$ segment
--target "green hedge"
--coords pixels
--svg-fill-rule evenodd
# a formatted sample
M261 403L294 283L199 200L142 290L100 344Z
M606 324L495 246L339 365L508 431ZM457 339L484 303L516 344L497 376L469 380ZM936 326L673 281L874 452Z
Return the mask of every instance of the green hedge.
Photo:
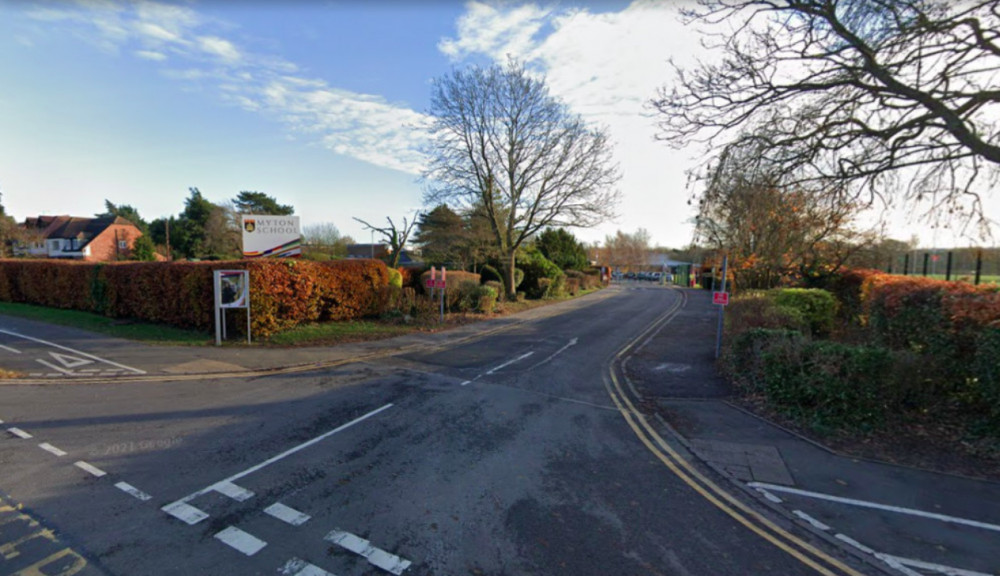
M787 288L770 291L770 295L777 306L793 310L807 322L813 335L827 335L833 330L837 309L837 301L831 293L821 289Z

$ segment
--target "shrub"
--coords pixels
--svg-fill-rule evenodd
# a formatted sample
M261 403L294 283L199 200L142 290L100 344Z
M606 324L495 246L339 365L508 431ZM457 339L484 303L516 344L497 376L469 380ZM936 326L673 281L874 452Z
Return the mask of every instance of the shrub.
M781 330L793 330L801 332L809 332L809 327L802 313L797 308L785 307L777 305L774 299L769 297L764 292L747 292L733 298L726 310L725 317L727 335L734 337L745 331L759 328Z
M477 307L477 311L481 313L488 314L492 313L496 304L499 292L490 285L480 285L479 298Z
M261 259L245 261L183 263L139 262L102 264L46 261L0 261L0 300L95 312L118 318L129 318L209 331L213 324L213 270L246 269L250 272L252 330L256 336L265 336L303 321L356 318L375 313L376 293L388 284L388 273L384 264L374 261L341 261L318 263L294 260Z
M446 303L451 303L451 297L448 293L453 292L464 282L474 282L478 284L480 280L480 275L475 273L460 271L455 271L449 270L446 274ZM430 277L430 271L428 270L420 275L419 285L424 287L424 292L427 293L426 282ZM437 278L440 279L440 272L439 270Z
M449 310L465 312L470 311L476 311L480 309L481 299L489 293L490 289L481 285L476 280L464 280L451 289L446 292L446 300Z
M768 351L763 356L765 392L769 402L784 413L820 429L829 428L865 429L877 426L884 422L887 410L883 389L884 382L890 378L893 367L893 357L887 349L877 347L853 346L827 341L817 341Z
M559 277L564 275L557 265L549 261L536 247L529 247L519 254L517 259L518 267L524 271L524 277L523 282L520 286L526 293L529 298L540 299L548 296L554 281Z
M495 281L502 284L503 281L502 276L498 270L494 267L490 265L484 265L481 270L481 281L484 283L491 281Z
M387 269L388 275L388 281L389 285L401 289L403 286L403 277L400 271L396 269L390 268Z
M765 382L763 358L766 353L785 347L800 347L803 342L803 334L796 330L764 328L752 328L737 334L731 338L723 356L722 366L730 380L745 392L755 394L763 391Z
M818 289L788 288L771 291L771 296L778 307L789 309L800 315L806 321L813 335L826 335L830 333L834 326L837 302L829 291Z
M995 434L1000 434L1000 327L987 329L980 337L973 366L978 394L978 400L986 416L987 428Z

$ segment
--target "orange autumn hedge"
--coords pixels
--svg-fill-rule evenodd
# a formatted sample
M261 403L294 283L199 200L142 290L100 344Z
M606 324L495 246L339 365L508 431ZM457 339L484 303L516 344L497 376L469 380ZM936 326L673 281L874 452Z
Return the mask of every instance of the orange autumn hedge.
M214 325L212 271L224 269L246 269L250 271L252 328L255 335L264 336L308 321L353 319L373 314L377 295L388 283L388 271L383 262L368 260L314 262L291 260L260 260L186 263L87 263L44 260L0 260L0 300L95 312L117 318L128 318L208 331Z

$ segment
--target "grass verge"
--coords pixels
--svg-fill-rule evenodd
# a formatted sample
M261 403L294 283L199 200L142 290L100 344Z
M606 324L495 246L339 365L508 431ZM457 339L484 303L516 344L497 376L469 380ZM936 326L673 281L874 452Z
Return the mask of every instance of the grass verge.
M0 302L0 314L20 317L32 320L76 328L120 338L160 344L203 345L211 342L209 335L201 332L162 325L119 320L87 312L53 308L18 303Z

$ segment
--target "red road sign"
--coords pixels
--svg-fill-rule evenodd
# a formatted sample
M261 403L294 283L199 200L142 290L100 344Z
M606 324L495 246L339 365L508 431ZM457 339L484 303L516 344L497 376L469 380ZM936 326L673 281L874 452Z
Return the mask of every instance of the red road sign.
M435 287L435 280L431 279L427 279L425 282L425 286L429 288L431 288Z
M716 291L717 292L713 292L713 304L721 305L726 306L729 302L729 293Z
M445 280L436 280L435 283L435 287L438 288L445 288L446 284Z

